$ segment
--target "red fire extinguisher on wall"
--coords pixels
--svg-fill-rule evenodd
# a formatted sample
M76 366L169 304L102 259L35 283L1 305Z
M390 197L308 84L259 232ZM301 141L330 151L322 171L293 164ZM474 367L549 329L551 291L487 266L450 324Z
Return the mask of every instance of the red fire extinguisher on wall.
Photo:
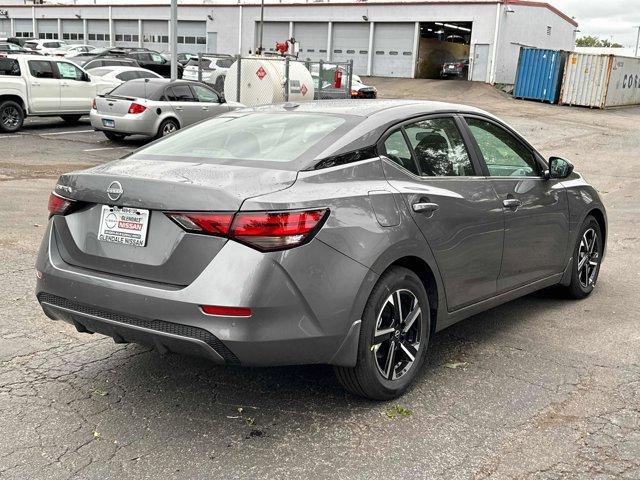
M339 69L336 69L334 76L334 88L341 88L342 82L342 70L338 68Z

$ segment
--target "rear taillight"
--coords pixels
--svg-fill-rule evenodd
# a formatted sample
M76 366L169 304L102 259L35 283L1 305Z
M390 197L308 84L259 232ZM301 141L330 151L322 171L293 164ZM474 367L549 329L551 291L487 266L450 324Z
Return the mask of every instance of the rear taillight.
M95 97L92 102L92 106L90 107L94 110L97 110L97 105Z
M261 251L270 251L281 250L298 246L308 242L321 227L329 213L329 209L315 209L302 211L256 212L242 212L235 214L226 212L220 213L186 212L166 212L166 215L186 231L226 237L248 245Z
M143 113L146 109L147 108L143 105L136 103L132 103L129 108L128 113L131 114L139 114Z
M50 215L50 217L54 215L64 215L69 212L71 208L75 203L75 201L68 199L62 197L53 192L50 195L48 203L48 208Z
M208 315L224 316L243 317L251 317L252 313L252 309L245 307L234 307L224 306L202 305L201 308L203 312Z

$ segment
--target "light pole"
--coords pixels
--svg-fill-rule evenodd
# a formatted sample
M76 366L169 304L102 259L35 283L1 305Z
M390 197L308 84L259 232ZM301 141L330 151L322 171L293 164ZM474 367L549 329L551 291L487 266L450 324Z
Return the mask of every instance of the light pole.
M260 22L259 41L258 54L261 55L263 50L263 40L264 18L264 0L261 0Z
M177 63L178 65L177 52L177 0L171 0L170 25L170 40L171 62L170 76L172 81L177 80L178 70Z
M638 30L636 45L635 50L635 56L638 57L638 53L640 44L640 26L636 27Z

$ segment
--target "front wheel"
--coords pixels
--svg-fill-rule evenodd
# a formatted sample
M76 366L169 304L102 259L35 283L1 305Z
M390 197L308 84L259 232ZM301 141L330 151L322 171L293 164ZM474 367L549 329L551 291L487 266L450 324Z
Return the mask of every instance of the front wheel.
M581 299L590 295L594 288L598 277L603 253L604 240L600 225L594 217L590 215L585 219L574 249L571 281L566 289L569 296L576 299Z
M423 364L430 334L430 319L429 300L423 284L415 273L403 267L392 267L383 274L374 288L368 300L363 313L356 366L352 368L335 367L336 376L343 387L352 393L373 400L388 400L400 396L412 383Z
M24 111L18 103L10 100L0 103L0 132L11 133L16 132L21 129L24 122Z

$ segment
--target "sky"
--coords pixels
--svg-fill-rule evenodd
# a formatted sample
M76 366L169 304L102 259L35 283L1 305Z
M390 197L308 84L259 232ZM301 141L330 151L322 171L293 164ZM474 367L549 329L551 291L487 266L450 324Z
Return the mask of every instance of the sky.
M589 35L611 40L621 44L626 47L635 48L636 40L638 31L636 27L640 25L640 0L544 0L562 11L570 17L574 17L579 24L579 30L578 37Z

